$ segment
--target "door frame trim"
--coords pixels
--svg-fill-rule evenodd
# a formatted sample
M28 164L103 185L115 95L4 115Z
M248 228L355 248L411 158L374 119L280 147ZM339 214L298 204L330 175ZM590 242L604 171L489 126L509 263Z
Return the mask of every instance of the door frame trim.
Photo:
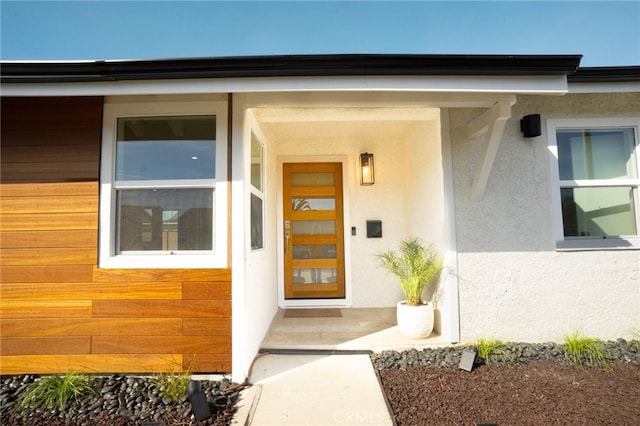
M348 187L347 183L354 175L354 168L346 155L332 156L277 156L278 178L277 215L276 225L277 229L277 265L278 307L282 308L303 307L352 307L351 259L350 240L351 236L350 209ZM283 163L321 163L324 162L342 163L343 206L344 240L345 297L334 299L304 299L286 300L284 294L284 260L282 255L284 251L283 208Z

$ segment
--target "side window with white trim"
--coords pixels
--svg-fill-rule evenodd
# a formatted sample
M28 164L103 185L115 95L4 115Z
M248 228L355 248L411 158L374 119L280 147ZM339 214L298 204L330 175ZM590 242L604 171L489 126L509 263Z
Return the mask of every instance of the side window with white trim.
M639 194L640 180L638 149L639 120L635 118L625 119L561 119L548 121L549 145L554 196L554 213L556 224L556 244L558 249L595 249L640 247L638 238L640 226Z
M226 114L224 105L207 103L165 103L143 104L105 103L101 175L100 266L120 268L209 268L226 266L226 182Z
M264 248L264 149L264 145L253 131L251 134L250 187L250 199L251 249L255 250Z

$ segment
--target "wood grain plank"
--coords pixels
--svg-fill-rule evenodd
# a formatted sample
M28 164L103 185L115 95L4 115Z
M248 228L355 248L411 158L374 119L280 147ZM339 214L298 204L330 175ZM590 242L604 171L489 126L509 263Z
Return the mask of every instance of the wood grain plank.
M93 272L93 282L132 282L141 281L145 282L162 281L191 281L195 282L202 281L231 281L231 269L103 269L96 266Z
M182 334L186 336L230 336L232 332L231 318L183 318L183 329Z
M49 265L45 266L3 266L0 270L0 282L15 283L74 283L89 282L91 281L93 266L89 265Z
M88 373L143 373L148 374L175 370L175 362L183 362L183 355L175 354L157 353L159 354L132 354L110 355L101 354L79 355L42 355L20 356L7 356L0 358L0 374L4 375L27 374L44 374L63 373L72 370Z
M2 264L9 266L43 265L60 264L80 264L95 265L97 262L97 250L94 248L14 248L10 249L3 249L2 254Z
M82 181L78 182L66 182L62 183L58 182L44 183L6 183L4 182L0 184L0 196L5 197L37 197L52 196L56 197L90 195L98 196L99 192L99 183L96 181Z
M89 318L91 314L92 301L80 300L54 301L10 301L0 300L0 314L3 319L36 318Z
M121 318L125 317L130 318L140 317L169 318L185 318L189 317L200 318L231 318L231 301L201 300L178 301L174 300L95 300L93 303L93 318Z
M20 337L4 338L0 339L0 355L5 356L28 355L56 355L79 354L90 354L91 337L75 336L71 337L65 336L63 337Z
M14 163L4 164L0 170L0 179L4 182L12 183L27 182L56 182L98 180L99 172L99 162L95 161L87 162L46 163Z
M170 353L191 354L210 353L223 354L227 354L231 352L231 340L230 336L165 336L161 338L153 336L95 336L92 338L91 353L98 354L144 354L157 353L161 351Z
M231 358L229 354L203 354L199 353L194 355L186 354L184 356L184 361L183 368L194 373L226 373L231 372Z
M4 337L35 337L58 336L90 336L107 335L130 336L138 335L147 336L178 336L182 334L182 320L177 318L133 318L111 319L82 319L56 318L54 319L3 319L0 323L0 334ZM229 329L227 334L231 334Z
M88 123L79 123L75 126L71 128L67 127L39 127L31 126L31 128L17 127L6 127L4 122L0 129L2 136L2 149L11 146L17 146L21 147L30 146L44 146L85 145L94 146L99 145L101 137L101 127Z
M183 282L183 293L182 298L186 300L194 299L193 300L203 299L216 300L231 300L231 283L227 281L219 282L207 281L209 282Z
M99 97L4 97L0 100L2 106L1 110L3 125L9 128L41 128L46 126L53 127L75 127L90 122L93 126L100 125L102 117L102 109L103 99Z
M98 162L100 154L100 145L96 144L61 145L49 143L45 145L7 146L2 148L2 156L0 160L2 164L17 163L29 163L33 162L44 163L67 162Z
M81 213L49 214L44 213L34 214L23 214L3 215L0 225L0 231L9 231L32 230L44 231L55 230L97 230L98 222L98 214L97 213Z
M134 285L119 282L113 283L49 283L45 285L41 283L2 283L2 300L66 300L70 299L95 300L160 299L181 299L181 284L177 282L157 282L147 283L141 282Z
M4 215L12 214L35 213L48 213L52 214L67 213L94 213L98 212L98 196L97 195L85 195L57 197L46 196L42 197L4 197L0 198L0 209Z
M15 248L92 248L97 250L98 238L98 234L96 230L65 230L63 231L10 231L0 232L0 248L4 249Z

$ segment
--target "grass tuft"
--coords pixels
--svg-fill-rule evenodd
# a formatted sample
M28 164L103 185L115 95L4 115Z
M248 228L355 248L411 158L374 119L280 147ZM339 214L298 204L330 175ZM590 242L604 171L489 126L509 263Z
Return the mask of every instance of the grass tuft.
M569 363L584 368L585 366L598 367L609 367L609 363L606 358L606 350L604 344L599 339L586 337L582 336L577 330L572 333L564 335L564 358Z
M171 399L174 402L178 402L188 395L188 386L191 380L191 372L189 368L185 369L184 370L180 364L180 369L172 369L167 372L154 374L152 381L154 384L160 391L162 397Z
M479 338L475 343L478 352L478 356L482 358L487 366L492 363L492 358L496 358L504 362L511 363L516 361L517 355L511 349L509 345L499 340L492 338Z
M24 412L29 412L39 409L54 410L61 411L70 406L78 403L81 398L86 394L95 393L95 391L90 385L90 381L88 376L74 371L69 371L63 376L54 375L45 377L30 384L25 392L19 402L19 409Z

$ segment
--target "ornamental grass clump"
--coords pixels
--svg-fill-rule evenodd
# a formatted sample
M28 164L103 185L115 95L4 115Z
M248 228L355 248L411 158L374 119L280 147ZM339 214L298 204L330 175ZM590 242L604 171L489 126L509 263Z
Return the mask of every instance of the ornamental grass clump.
M408 238L401 242L398 252L390 250L389 251L375 255L381 267L394 274L399 280L408 304L417 306L423 304L422 298L425 291L434 279L440 274L443 264L443 260L431 246L426 246L417 238Z
M574 331L573 333L564 335L564 358L569 363L583 368L585 366L596 367L609 367L609 363L606 358L606 350L604 344L599 340L595 338L584 337L580 335L579 331Z
M181 369L171 369L166 372L155 374L152 379L153 384L159 389L162 397L170 399L173 402L178 402L188 395L188 386L191 380L191 372L189 367L185 370Z
M518 349L512 344L508 344L493 338L480 338L474 343L477 350L478 356L483 359L486 365L492 364L494 360L504 363L515 363L518 356Z
M19 407L21 411L28 412L40 409L55 411L62 411L71 406L76 404L86 395L96 392L90 385L90 381L88 376L74 371L70 371L62 376L54 375L45 377L30 384L21 398L19 402Z

